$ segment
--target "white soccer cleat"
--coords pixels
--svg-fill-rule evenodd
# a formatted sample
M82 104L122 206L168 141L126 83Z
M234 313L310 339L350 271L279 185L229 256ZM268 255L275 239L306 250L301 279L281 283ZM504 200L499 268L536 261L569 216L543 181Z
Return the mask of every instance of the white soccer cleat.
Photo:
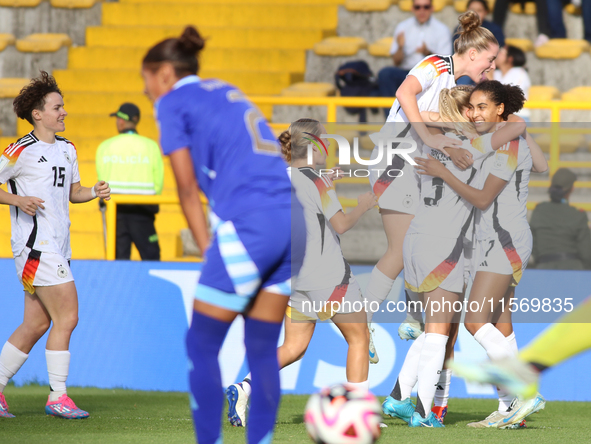
M477 422L468 423L466 427L477 428L496 428L499 423L510 415L510 412L505 412L495 411L482 420Z
M516 398L511 405L509 413L509 416L498 423L497 428L503 429L506 428L515 428L515 426L521 424L526 417L545 408L546 401L539 393L533 398L523 401Z
M371 327L371 323L368 323L369 337L369 362L372 364L377 364L379 361L379 357L377 354L375 347L373 338L375 331L375 329Z
M404 322L399 326L398 333L399 337L404 340L414 340L418 338L424 331L424 324L420 323L408 315Z
M242 383L237 383L229 386L225 392L228 403L228 419L233 426L238 427L246 427L246 409L248 401L248 397L242 386Z

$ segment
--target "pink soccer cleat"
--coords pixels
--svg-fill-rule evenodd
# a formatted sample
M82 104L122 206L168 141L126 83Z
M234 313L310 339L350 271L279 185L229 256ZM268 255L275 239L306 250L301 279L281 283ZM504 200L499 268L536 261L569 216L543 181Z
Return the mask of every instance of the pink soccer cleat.
M87 418L89 415L89 413L85 411L80 409L75 405L74 401L65 394L56 401L49 401L49 397L45 409L46 414L67 419L78 419Z
M0 393L0 417L9 418L14 418L15 416L10 413L4 396L3 393Z

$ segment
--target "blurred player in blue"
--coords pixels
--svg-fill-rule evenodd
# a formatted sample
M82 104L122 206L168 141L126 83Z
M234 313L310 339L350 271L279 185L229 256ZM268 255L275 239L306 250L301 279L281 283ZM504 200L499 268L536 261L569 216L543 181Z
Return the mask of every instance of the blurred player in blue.
M203 80L197 77L198 67L197 53L204 48L204 41L194 27L187 27L179 38L169 38L152 47L143 59L142 73L148 95L155 103L162 150L169 158L176 178L180 203L196 242L206 257L195 296L193 319L187 335L191 405L198 442L202 444L221 443L221 421L224 399L218 356L222 344L232 322L238 314L244 314L246 355L253 379L247 439L249 443L271 443L280 396L279 372L276 348L283 318L291 290L291 279L301 268L305 246L305 224L301 207L294 194L278 144L262 115L235 87L215 79ZM200 188L207 197L210 207L209 218L212 234L211 241L199 196Z

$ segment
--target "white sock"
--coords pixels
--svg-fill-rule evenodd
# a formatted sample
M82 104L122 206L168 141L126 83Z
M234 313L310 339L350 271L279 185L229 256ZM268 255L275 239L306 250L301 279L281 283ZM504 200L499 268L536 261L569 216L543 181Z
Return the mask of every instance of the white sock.
M372 322L374 311L377 311L377 306L383 302L387 297L392 288L394 281L379 270L377 266L373 268L368 285L365 291L365 298L367 301L367 319L368 323Z
M28 357L28 354L24 353L7 341L4 345L0 354L0 393L2 393L9 380L15 375L22 366Z
M492 360L496 360L514 356L514 353L509 342L501 332L495 327L491 323L487 323L476 332L474 339L486 350L488 357Z
M418 387L417 410L426 418L431 408L435 393L438 380L439 380L445 357L446 345L449 336L434 333L425 333L425 341L423 345L419 362L418 383ZM419 401L425 411L421 412L419 406Z
M514 355L517 355L518 353L518 348L516 340L515 332L513 332L508 336L506 338L509 342L514 353Z
M421 310L422 306L419 302L420 300L418 293L414 292L409 289L405 289L407 308L407 317L406 322L410 321L411 319L419 323L423 323L423 314Z
M242 382L242 387L248 398L249 397L250 397L252 391L251 382L251 373L248 373L247 375Z
M434 405L442 407L447 406L449 397L450 384L451 380L452 372L450 369L445 369L441 371L441 372L435 395L434 401Z
M419 365L419 361L424 342L425 342L425 333L422 333L413 343L409 349L405 358L405 360L399 374L397 382L399 386L401 399L399 400L403 400L410 397L412 390L416 384L418 377Z
M367 379L366 381L357 383L349 382L347 384L354 387L364 391L367 392L369 391L369 382Z
M61 351L49 350L45 350L50 389L50 401L57 401L62 395L66 394L66 381L69 373L70 353L68 350Z
M509 408L514 398L514 396L508 393L504 390L497 387L498 396L499 404L498 411L502 412L506 412ZM518 350L514 331L510 335L506 337L508 341L515 356L518 354Z

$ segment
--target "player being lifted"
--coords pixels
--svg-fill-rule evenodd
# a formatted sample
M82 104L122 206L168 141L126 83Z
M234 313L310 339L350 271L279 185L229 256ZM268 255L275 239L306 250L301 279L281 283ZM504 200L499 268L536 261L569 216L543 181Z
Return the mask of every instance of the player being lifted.
M495 69L494 61L499 49L498 42L491 32L480 26L480 18L474 11L467 11L458 18L461 26L458 39L454 43L454 56L431 55L426 57L412 69L396 93L397 98L393 105L386 123L379 133L371 136L376 146L372 154L372 160L380 156L379 141L394 137L411 137L419 146L423 143L446 154L456 155L451 148L446 151L445 147L455 147L462 145L459 141L441 134L431 134L421 119L421 111L438 111L439 94L442 89L453 87L459 77L467 75L478 83L488 71ZM418 178L412 166L400 156L395 156L391 162L383 156L380 164L373 172L384 171L379 175L370 175L370 182L379 204L381 216L388 242L387 249L372 271L365 296L370 303L384 301L391 289L395 280L404 267L402 253L404 236L417 210L420 196ZM422 331L422 313L410 310L407 319L400 327L399 334L402 339L415 339ZM407 293L407 299L416 300L416 295ZM372 312L367 319L371 323ZM419 154L417 149L411 156ZM396 170L402 170L403 174L399 174Z
M98 197L108 200L110 195L109 185L102 180L89 189L80 185L76 148L70 141L56 134L65 130L64 120L67 114L61 92L53 77L42 71L41 77L34 79L22 89L14 101L14 110L17 116L34 125L31 132L6 148L0 159L0 183L7 183L9 192L0 190L0 204L10 205L11 225L11 241L18 277L24 288L24 320L4 345L0 357L0 417L12 417L2 393L9 379L16 374L26 360L31 349L53 323L46 344L46 356L50 393L45 409L46 414L69 419L86 418L90 414L78 408L67 394L66 388L70 359L69 344L71 335L78 322L78 298L70 263L71 254L69 232L69 203L84 203Z
M314 167L326 164L328 141L320 139L320 134L326 134L326 130L317 120L301 119L291 124L279 137L285 159L291 164L290 175L296 194L304 209L307 234L306 254L286 311L284 343L278 349L278 361L281 369L303 358L314 332L317 320L331 319L341 332L348 344L346 372L348 383L369 391L367 350L369 345L369 333L366 321L366 313L361 304L363 299L360 288L341 250L339 236L353 227L363 214L375 206L375 196L370 191L358 197L359 205L345 214L338 199L331 178L316 171ZM229 405L228 418L234 426L244 426L247 402L251 389L250 374L240 383L231 385L226 391ZM312 165L308 165L307 154L309 144L313 152Z
M465 287L463 249L465 236L473 222L474 211L472 205L460 197L439 178L428 175L421 175L421 197L417 213L412 221L405 238L403 251L406 287L423 296L423 300L427 302L425 332L418 337L410 348L392 395L384 403L383 410L408 422L411 427L443 427L442 422L433 411L428 414L437 387L449 337L455 338L460 313L452 310L431 310L431 306L439 307L459 301ZM461 87L441 90L439 110L442 122L456 122L449 124L456 131L446 133L447 137L458 138L464 148L458 152L476 159L482 158L524 132L525 124L509 125L495 132L478 138L467 117L471 87ZM441 159L449 173L465 184L478 181L476 168L459 168L447 157L439 151L424 145L422 157L429 155ZM416 411L410 399L411 391L417 381L419 385ZM443 129L432 127L428 130L433 133L443 133Z

